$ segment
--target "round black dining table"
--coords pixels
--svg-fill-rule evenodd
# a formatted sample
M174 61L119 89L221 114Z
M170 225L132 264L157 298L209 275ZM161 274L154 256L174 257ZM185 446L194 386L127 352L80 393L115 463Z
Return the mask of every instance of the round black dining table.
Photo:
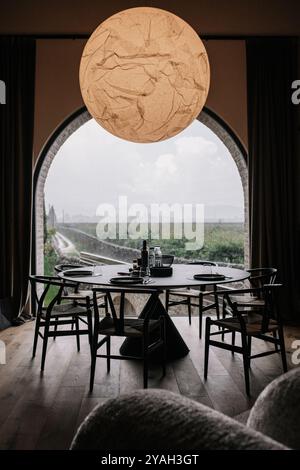
M250 276L249 272L239 269L227 267L215 266L207 266L192 264L173 264L173 275L168 277L155 277L145 278L145 283L132 286L128 286L128 290L132 287L135 291L139 288L149 287L151 290L156 289L161 290L190 287L191 288L236 282L245 280ZM99 288L115 285L110 282L112 278L121 277L121 273L129 275L129 269L130 265L101 265L92 268L93 274L80 276L78 272L91 270L90 266L76 269L76 276L69 276L63 272L57 274L62 278L71 281L75 281L79 283L89 284ZM166 319L166 329L167 359L173 360L184 356L190 351L167 312L160 299L154 316L164 315ZM131 338L127 338L123 343L120 349L120 353L124 355L136 355L140 348L139 340ZM201 280L193 279L196 274L211 277L211 275L222 275L225 279ZM161 353L156 350L155 355L158 359Z

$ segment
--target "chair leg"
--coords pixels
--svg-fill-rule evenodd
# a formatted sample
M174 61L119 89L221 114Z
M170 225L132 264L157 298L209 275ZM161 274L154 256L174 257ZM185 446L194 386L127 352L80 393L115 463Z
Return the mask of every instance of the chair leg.
M143 388L146 389L148 388L148 357L146 353L146 356L144 358L143 378Z
M236 334L235 331L232 331L232 346L235 346L235 338ZM234 350L232 350L232 355L234 355Z
M90 394L93 390L94 382L97 354L98 334L99 333L94 332L94 335L91 350L91 362L90 381Z
M92 348L93 331L92 318L92 314L90 310L88 310L87 314L88 330L88 334L90 349Z
M56 333L58 328L58 324L56 323L54 327L54 333L55 333L53 337L53 341L57 340L56 339Z
M203 296L201 292L200 291L199 298L199 337L201 340L202 336L202 330L203 312Z
M204 377L205 381L207 379L208 371L209 350L209 345L210 331L211 321L210 317L207 317L206 319L205 338L205 347L204 366Z
M220 311L218 295L215 292L214 296L216 308L216 311L217 319L220 320ZM217 286L215 284L214 286L214 292L218 291L217 290Z
M104 299L105 307L105 313L107 317L109 313L108 308L108 300L106 294Z
M34 358L36 353L37 344L38 340L39 327L40 323L40 318L38 317L37 316L36 321L34 337L33 347L32 358Z
M191 300L188 296L187 301L188 311L189 325L191 325Z
M169 302L169 292L170 291L166 290L165 297L165 309L168 314Z
M76 329L76 337L77 347L77 351L80 352L80 343L79 326L79 320L77 316L75 317L74 317Z
M166 336L166 331L165 318L163 317L161 317L161 336L163 343L163 347L162 364L162 368L163 376L167 375L166 374L166 361L167 357Z
M277 331L273 331L273 332L272 334L274 339L277 339ZM277 351L279 351L278 343L275 343L274 348L275 346L275 351L279 352Z
M147 389L148 387L148 337L147 333L145 333L143 339L143 352L142 350L143 358L143 385L144 389Z
M106 346L107 362L107 373L111 372L110 371L110 358L111 344L111 340L110 336L107 337Z
M225 303L223 299L222 312L222 319L225 319L226 317L225 307ZM221 338L224 343L225 338L224 329L224 327L222 327L222 331L223 331Z
M44 330L43 345L42 352L41 367L41 371L44 371L46 355L47 350L48 338L49 328L49 324L46 324Z
M288 368L287 367L286 353L285 348L284 333L282 325L280 325L278 331L279 340L281 356L282 360L283 371L286 372L287 372Z
M248 355L249 369L251 366L251 354L252 342L252 338L250 335L248 338Z
M245 385L246 393L249 397L250 394L250 390L249 373L249 367L248 348L247 337L245 333L242 332L241 335L242 340L243 358L244 373L245 381Z

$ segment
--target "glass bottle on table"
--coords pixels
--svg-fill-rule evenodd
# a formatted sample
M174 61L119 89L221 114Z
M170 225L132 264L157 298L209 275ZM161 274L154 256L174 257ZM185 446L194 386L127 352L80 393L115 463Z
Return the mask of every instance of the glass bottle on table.
M147 244L146 240L143 240L143 243L141 251L141 272L142 276L147 274L148 268L148 264L149 260L148 255Z
M160 247L161 246L155 246L154 251L155 267L161 267L162 265L162 253Z
M136 277L138 277L140 274L140 268L138 263L138 259L134 259L133 262L132 270L131 272L131 276Z
M155 262L154 247L150 247L149 250L149 260L148 265L149 263L149 269L150 269L155 266Z

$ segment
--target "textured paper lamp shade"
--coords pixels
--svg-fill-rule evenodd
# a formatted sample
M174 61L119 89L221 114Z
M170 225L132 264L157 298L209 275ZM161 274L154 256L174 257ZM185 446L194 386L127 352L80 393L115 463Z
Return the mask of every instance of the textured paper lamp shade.
M160 9L147 7L139 7L122 11L112 16L99 25L89 39L83 52L80 67L80 85L83 99L90 113L99 124L115 136L134 142L155 142L169 138L177 134L187 127L199 114L205 103L209 89L210 73L208 58L204 45L194 30L184 21L172 13Z

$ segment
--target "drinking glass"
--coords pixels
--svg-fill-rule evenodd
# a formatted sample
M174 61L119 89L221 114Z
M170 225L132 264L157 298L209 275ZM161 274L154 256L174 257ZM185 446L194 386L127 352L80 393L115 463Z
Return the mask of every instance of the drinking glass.
M101 276L102 274L102 267L101 265L97 265L95 264L91 266L93 274L93 276Z

